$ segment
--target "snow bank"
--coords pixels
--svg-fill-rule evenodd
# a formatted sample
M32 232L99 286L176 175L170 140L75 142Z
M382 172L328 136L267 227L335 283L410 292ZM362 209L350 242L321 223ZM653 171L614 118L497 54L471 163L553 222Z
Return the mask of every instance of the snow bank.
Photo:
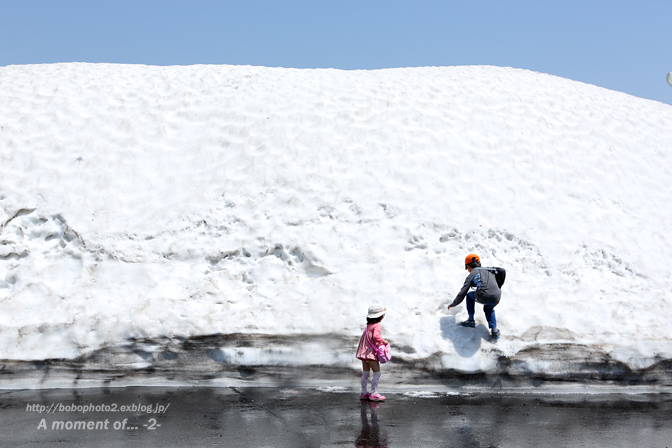
M10 361L90 359L97 351L138 341L182 341L206 335L255 335L266 344L223 345L214 363L357 366L353 356L369 303L382 302L389 310L383 324L384 335L393 343L397 365L443 371L482 372L514 365L517 373L545 375L602 357L629 369L643 369L672 358L667 310L672 309L671 211L666 205L672 194L672 106L531 71L483 66L352 71L225 66L160 67L101 64L56 64L0 67L0 358ZM504 266L509 274L497 315L503 338L495 344L488 341L486 323L479 309L475 331L455 326L467 314L463 306L447 313L443 305L453 299L464 279L463 258L469 252L479 253L485 265ZM275 347L264 338L270 335L303 342ZM312 336L320 340L320 349L309 345Z

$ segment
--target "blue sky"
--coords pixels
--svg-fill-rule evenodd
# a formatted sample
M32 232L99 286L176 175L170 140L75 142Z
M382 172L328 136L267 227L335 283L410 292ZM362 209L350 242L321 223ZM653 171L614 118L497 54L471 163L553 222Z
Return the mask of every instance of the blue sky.
M611 1L593 0L535 1L363 0L282 0L186 1L164 0L0 0L0 65L66 62L100 62L160 65L223 64L315 68L366 69L420 66L487 65L516 67L548 73L671 104L672 90L664 78L672 68L672 0Z

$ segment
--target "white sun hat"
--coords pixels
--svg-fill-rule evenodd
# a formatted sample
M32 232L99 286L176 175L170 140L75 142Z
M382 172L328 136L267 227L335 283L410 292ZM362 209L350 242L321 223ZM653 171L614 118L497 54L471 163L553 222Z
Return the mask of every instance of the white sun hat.
M383 305L379 304L373 304L375 305L371 305L368 309L368 313L367 318L372 319L379 317L385 314L386 310L386 309Z

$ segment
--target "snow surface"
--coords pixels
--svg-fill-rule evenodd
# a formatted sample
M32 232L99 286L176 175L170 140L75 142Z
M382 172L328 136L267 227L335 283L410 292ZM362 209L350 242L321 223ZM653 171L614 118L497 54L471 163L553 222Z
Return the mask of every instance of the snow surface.
M432 370L493 371L504 359L519 360L527 373L552 374L601 356L635 370L672 358L669 312L672 308L672 207L672 106L549 75L518 69L478 66L350 71L228 66L163 67L74 63L0 67L0 359L19 361L78 358L135 341L172 341L214 335L278 335L291 342L222 346L213 360L231 365L328 365L358 368L354 354L369 304L380 302L388 308L382 333L392 343L395 360ZM455 325L466 316L465 306L446 310L465 279L464 255L478 252L485 265L506 267L508 275L497 317L503 337L495 344L487 339L487 324L479 308L475 331ZM153 360L136 356L127 365L144 368Z

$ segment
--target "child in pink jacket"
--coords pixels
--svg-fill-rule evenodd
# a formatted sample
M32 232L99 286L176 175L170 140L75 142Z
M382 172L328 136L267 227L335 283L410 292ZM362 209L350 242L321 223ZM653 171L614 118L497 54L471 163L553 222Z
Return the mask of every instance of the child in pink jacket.
M364 400L379 401L384 401L386 397L376 392L381 374L380 369L380 364L377 358L376 353L371 345L372 342L376 347L389 343L381 337L381 322L387 309L381 305L377 304L369 307L367 318L367 326L361 338L356 353L356 357L362 361L361 393L360 398ZM371 384L371 393L367 393L367 384L371 369L374 372Z

